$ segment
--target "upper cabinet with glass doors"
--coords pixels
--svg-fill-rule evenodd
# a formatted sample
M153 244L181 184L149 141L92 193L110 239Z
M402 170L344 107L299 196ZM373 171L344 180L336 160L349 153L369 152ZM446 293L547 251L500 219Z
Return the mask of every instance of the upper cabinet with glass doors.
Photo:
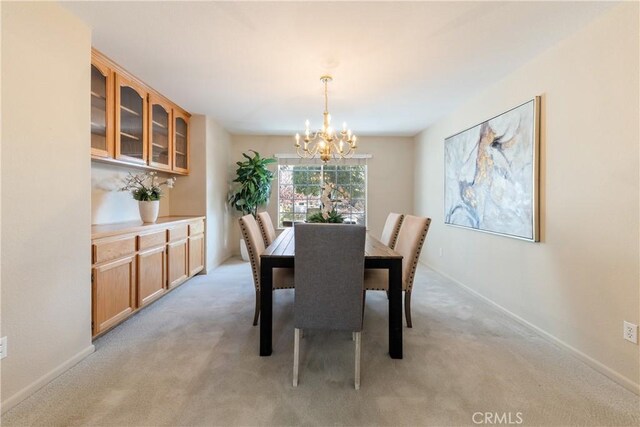
M149 112L150 116L149 125L149 158L148 165L164 170L171 170L172 162L172 108L170 104L154 94L149 94Z
M110 67L96 55L92 55L91 76L91 153L93 157L106 158L113 157L114 153L114 147L113 132L114 128L113 117L113 81L114 75Z
M158 170L176 174L188 175L189 169L190 141L189 114L154 90L146 85L93 48L92 53L91 80L91 145L92 159L96 161L129 165L146 170Z
M181 110L174 108L174 125L173 132L174 136L173 143L173 169L175 172L189 174L189 151L190 147L189 134L189 116Z
M116 159L131 162L145 164L147 163L147 133L146 129L147 117L147 93L145 88L128 78L117 73L115 77L116 83Z

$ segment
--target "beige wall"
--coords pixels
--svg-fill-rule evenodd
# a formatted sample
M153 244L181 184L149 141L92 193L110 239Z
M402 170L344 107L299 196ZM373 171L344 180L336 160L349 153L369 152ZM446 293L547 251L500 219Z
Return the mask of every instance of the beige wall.
M129 192L122 192L118 190L123 187L123 179L130 173L141 173L141 170L118 165L114 165L97 162L91 162L91 224L104 224L140 220L138 202L134 200ZM171 190L163 187L164 194L160 202L159 216L169 216L170 196ZM159 173L159 177L164 178L169 176Z
M176 186L172 191L169 208L171 215L206 215L207 222L206 231L206 272L210 271L221 263L231 255L231 250L228 237L230 217L226 203L230 141L230 136L214 119L200 115L194 115L191 119L191 171L188 177L179 178Z
M368 211L367 226L370 231L376 235L380 235L388 213L392 211L410 213L414 212L413 203L414 169L413 171L414 145L413 137L370 137L359 137L359 154L371 154L372 158L367 160L368 168L368 198L367 207ZM263 156L295 152L293 146L294 140L292 136L269 136L233 135L232 140L230 181L235 177L236 161L242 160L242 153L252 149L257 151ZM270 203L266 208L275 223L277 219L277 177L273 185ZM233 235L232 240L234 253L239 253L239 244L240 234L236 218L232 228ZM240 216L240 212L234 212L235 218Z
M2 150L2 134L3 130L2 123L2 81L3 73L1 64L2 62L2 33L1 29L2 25L2 3L0 0L0 167L2 163L2 158L1 154ZM2 336L3 329L2 326L2 291L2 277L1 270L2 248L2 196L2 174L0 170L0 336ZM2 362L0 359L0 414L2 407L2 392L1 388L2 380Z
M207 268L212 269L233 254L233 241L231 237L231 230L235 229L234 218L226 201L228 192L230 171L229 163L231 156L231 135L213 119L207 118L207 151L206 156L207 164Z
M416 211L434 218L422 258L430 265L519 317L574 350L574 354L637 392L639 380L639 346L622 340L622 324L624 319L637 324L639 320L639 115L639 55L638 4L624 4L614 9L578 33L562 42L470 101L457 111L416 136ZM542 95L541 206L542 242L531 243L443 225L443 139L537 95Z
M4 411L92 352L91 335L90 223L91 215L90 201L89 122L88 94L90 86L90 31L83 23L55 3L2 3L2 165L2 246L1 275L2 279L1 334L8 337L9 356L2 360L2 402Z

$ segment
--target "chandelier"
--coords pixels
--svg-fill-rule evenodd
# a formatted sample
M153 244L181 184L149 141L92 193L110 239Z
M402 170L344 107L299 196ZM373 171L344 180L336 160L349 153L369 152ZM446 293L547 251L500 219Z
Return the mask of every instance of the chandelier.
M328 104L327 85L333 78L329 75L325 75L320 78L324 85L324 94L325 106L323 114L323 127L312 133L310 131L310 122L306 119L305 126L305 133L302 147L300 141L300 134L296 132L295 139L295 147L298 155L303 158L314 158L317 154L322 161L326 163L332 158L347 158L352 156L357 148L357 137L347 127L346 122L344 123L341 131L337 133L331 126L331 116L328 111Z

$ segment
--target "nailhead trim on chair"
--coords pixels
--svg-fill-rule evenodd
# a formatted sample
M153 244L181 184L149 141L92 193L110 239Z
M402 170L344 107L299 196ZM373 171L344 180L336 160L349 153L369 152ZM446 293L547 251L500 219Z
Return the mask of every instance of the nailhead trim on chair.
M248 231L244 222L242 218L240 218L239 221L241 229L249 255L254 281L255 289L260 292L260 286L259 273L256 267L257 265L254 248L248 243L249 239Z
M394 230L394 231L390 244L390 249L394 249L396 244L400 229L405 216L404 214L400 214L400 219Z
M426 227L421 235L417 250L412 264L411 269L409 276L407 280L407 285L406 292L411 292L416 271L418 262L420 257L421 250L427 235L430 225L431 219L427 217Z
M260 283L260 278L258 269L256 267L257 264L256 260L257 258L254 249L251 245L247 243L246 245L250 260L254 281L255 290L260 291L261 288ZM245 242L248 242L249 238L248 231L244 222L240 217L239 221L241 229ZM272 283L272 290L274 291L277 289L295 289L295 285L291 286L282 286L277 283Z
M423 232L420 237L420 239L414 260L413 260L410 273L407 279L407 285L406 290L402 290L407 292L411 292L415 275L416 270L422 248L427 235L431 220L430 218L427 218L426 226ZM369 291L388 291L388 289L380 288L367 287L366 290ZM395 241L399 233L396 233L394 241L394 248L395 246ZM399 232L400 227L398 227ZM404 221L404 214L403 219Z
M268 246L268 237L267 237L265 225L262 220L260 216L257 216L256 218L260 229L265 246Z

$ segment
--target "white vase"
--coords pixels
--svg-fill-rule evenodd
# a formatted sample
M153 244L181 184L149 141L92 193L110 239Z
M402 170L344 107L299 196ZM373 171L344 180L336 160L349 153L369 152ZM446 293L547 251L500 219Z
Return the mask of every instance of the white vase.
M139 209L141 218L144 223L155 223L158 217L159 209L159 199L154 201L139 201Z

